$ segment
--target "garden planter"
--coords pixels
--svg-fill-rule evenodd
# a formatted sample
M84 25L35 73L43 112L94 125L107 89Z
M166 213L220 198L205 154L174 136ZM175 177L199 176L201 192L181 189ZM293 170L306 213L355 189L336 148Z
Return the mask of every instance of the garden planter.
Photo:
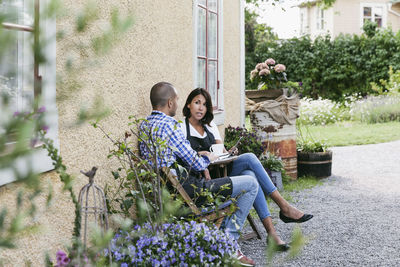
M246 97L253 101L257 103L267 100L274 100L283 94L284 89L270 89L266 90L246 90L245 93Z
M250 114L250 119L252 128L263 143L265 149L282 159L286 173L293 179L297 179L297 164L296 141L296 119L298 115L299 100L297 95L289 97L281 94L279 97L273 100L268 100L255 104ZM271 91L269 90L261 90L264 91Z
M332 151L328 151L324 152L305 152L297 151L297 164L298 176L310 175L318 178L322 178L331 176L332 158Z

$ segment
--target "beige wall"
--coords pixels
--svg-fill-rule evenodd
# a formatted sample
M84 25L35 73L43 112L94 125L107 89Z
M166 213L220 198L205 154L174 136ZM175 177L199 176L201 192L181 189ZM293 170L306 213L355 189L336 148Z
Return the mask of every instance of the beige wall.
M145 1L131 1L125 0L111 2L124 13L134 14L135 23L132 29L110 54L96 63L96 67L81 73L83 88L79 91L72 94L70 99L58 102L60 151L69 172L77 176L74 187L76 194L83 185L87 183L86 178L79 174L79 170L87 170L95 165L99 167L96 179L101 186L111 180L109 175L112 165L106 158L110 144L103 136L101 132L87 124L80 127L70 127L82 103L90 103L97 94L101 95L112 112L111 116L101 122L107 132L119 137L127 128L128 115L143 117L150 113L149 92L152 85L159 81L168 81L174 84L180 96L178 113L180 116L182 106L193 85L193 10L192 1L169 0ZM52 208L41 212L37 223L41 225L40 232L27 234L19 239L19 249L2 251L0 255L5 261L6 266L21 266L26 259L30 259L34 266L41 266L45 251L49 251L53 258L57 250L69 244L73 226L73 208L67 194L61 192L61 185L56 174L51 172L41 177L45 185L50 180L54 187L54 202ZM223 9L223 55L225 125L239 125L240 121L240 27L240 1L230 1L228 5L225 1ZM66 16L57 22L57 29L70 29L76 12L82 6L83 0L69 0L64 2L66 9ZM0 188L0 202L12 207L12 200L18 187L15 183ZM60 41L57 45L57 74L65 74L62 62L67 58L71 51ZM105 19L110 11L110 2L101 2L101 18ZM44 205L45 199L39 198L40 207ZM82 40L86 40L84 36L76 36ZM98 33L102 27L96 27Z
M240 1L232 1L224 1L223 18L224 22L223 47L224 59L223 57L224 87L224 97L225 119L224 126L232 125L233 126L240 126L240 120L240 79L240 22L239 18L240 14ZM220 126L220 134L224 133Z
M390 12L388 17L390 18L388 19L392 28L394 32L396 32L400 30L400 3L395 3L397 4L393 4L391 10L394 12Z

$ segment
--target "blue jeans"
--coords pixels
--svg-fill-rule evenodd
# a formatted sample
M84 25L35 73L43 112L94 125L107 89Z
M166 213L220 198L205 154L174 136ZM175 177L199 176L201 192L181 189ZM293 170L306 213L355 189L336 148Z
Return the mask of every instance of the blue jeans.
M257 157L252 153L246 153L239 156L237 160L233 161L233 165L231 173L228 175L232 176L241 175L246 175L251 176L256 178L260 186L256 197L253 205L260 219L262 220L271 215L267 205L265 194L269 195L277 189L273 183L262 165Z
M257 194L259 186L257 181L254 177L246 175L242 175L238 176L231 176L232 184L232 197L238 197L236 203L237 209L230 217L226 217L221 227L226 229L227 232L236 240L238 240L240 236L240 231L243 227L246 218L252 206Z

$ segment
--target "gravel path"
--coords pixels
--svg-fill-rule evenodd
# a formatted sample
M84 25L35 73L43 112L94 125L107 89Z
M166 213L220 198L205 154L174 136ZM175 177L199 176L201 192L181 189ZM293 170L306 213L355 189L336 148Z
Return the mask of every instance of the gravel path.
M292 194L295 206L314 215L312 220L300 225L303 233L309 240L302 252L297 258L290 260L284 259L289 253L280 253L272 260L272 266L400 266L400 140L394 142L370 145L343 147L333 148L333 157L332 176L323 180L323 185L297 193ZM267 266L265 254L266 245L264 240L253 239L248 241L241 242L242 252L255 260L258 266ZM278 206L273 206L273 220L283 240L289 240L295 224L285 224L277 218Z

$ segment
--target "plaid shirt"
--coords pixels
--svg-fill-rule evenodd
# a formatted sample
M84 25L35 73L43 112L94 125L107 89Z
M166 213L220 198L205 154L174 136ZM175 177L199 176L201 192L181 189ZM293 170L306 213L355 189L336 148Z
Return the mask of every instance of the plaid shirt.
M151 115L147 117L147 121L143 121L140 126L140 132L141 140L139 140L139 147L141 155L150 162L153 157L154 149L150 140L158 140L158 152L157 161L159 167L169 167L176 162L178 157L184 164L186 168L190 168L196 171L201 171L207 168L210 162L207 156L200 156L191 148L190 143L185 137L181 129L177 120L159 111L153 111ZM166 146L164 147L161 141L166 141Z

